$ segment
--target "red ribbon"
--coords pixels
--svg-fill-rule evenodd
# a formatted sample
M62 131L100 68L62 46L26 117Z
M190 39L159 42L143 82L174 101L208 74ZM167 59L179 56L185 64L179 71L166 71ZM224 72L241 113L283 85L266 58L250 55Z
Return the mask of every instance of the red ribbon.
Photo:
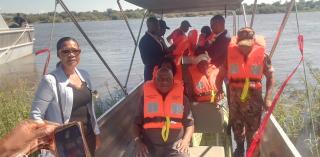
M299 35L298 37L298 41L299 49L302 55L303 55L304 49L304 39L303 35Z
M298 68L304 59L303 50L304 50L303 39L303 35L299 35L298 38L298 43L301 54L300 62L299 63L286 79L282 84L280 88L277 92L267 113L263 119L259 128L257 132L254 136L251 142L251 144L247 152L246 157L252 157L252 156L254 153L257 146L259 145L261 137L262 137L266 126L275 107L281 95L287 84L292 77L296 72Z
M35 54L38 55L42 54L46 52L48 52L48 55L46 59L45 65L43 70L43 74L44 76L47 72L47 70L50 60L51 56L51 52L49 48L44 48L44 49L36 51Z
M45 52L51 51L47 48L44 48L44 49L36 51L35 53L36 55L43 54Z

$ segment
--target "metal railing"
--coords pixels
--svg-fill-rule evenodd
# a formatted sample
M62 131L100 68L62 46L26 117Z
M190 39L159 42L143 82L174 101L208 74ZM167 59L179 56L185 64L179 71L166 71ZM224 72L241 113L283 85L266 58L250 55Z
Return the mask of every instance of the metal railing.
M11 47L13 43L15 43L18 38L20 37L19 41L17 41L16 45L28 43L33 42L33 35L34 37L33 29L29 29L31 30L26 30L26 32L23 31L25 30L16 30L12 31L0 32L0 48L2 48ZM23 33L25 34L22 34Z

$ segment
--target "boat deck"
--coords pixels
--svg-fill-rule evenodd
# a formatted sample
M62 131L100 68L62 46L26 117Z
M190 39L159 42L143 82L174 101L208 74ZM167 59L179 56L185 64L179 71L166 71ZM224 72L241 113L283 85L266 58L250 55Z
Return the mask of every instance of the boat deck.
M132 132L134 122L134 118L137 111L137 104L140 104L143 87L141 83L126 97L121 100L110 109L97 119L101 130L102 147L96 153L96 157L104 157L108 156L113 157L134 157L135 144ZM196 140L196 136L200 135L195 132L192 144L195 145L190 148L191 157L204 157L209 156L220 157L226 156L231 157L232 146L232 141L228 141L232 138L220 135L224 135L225 121L225 113L221 118L221 110L208 110L214 106L205 105L201 105L201 108L192 106L195 119L196 126L196 132L204 128L200 127L204 125L212 124L209 128L217 131L213 138L209 136L211 140L204 134L203 139L206 139L200 142ZM282 129L272 115L260 144L260 157L299 157L301 156ZM211 116L212 121L209 123L209 121L197 122L201 119L201 115L203 119L206 116ZM211 114L213 113L220 113L218 114Z
M194 146L196 147L191 147L190 150L190 157L225 157L225 154L224 147L220 146Z

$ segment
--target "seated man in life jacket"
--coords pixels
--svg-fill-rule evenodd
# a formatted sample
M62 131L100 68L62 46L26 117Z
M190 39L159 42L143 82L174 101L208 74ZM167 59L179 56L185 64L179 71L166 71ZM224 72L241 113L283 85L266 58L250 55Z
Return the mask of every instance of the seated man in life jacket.
M181 82L174 81L172 71L162 67L157 71L156 79L145 82L144 87L144 94L142 98L143 99L136 116L134 128L134 136L133 138L137 145L136 152L136 157L188 157L189 145L194 129L194 122L190 108L189 102L183 93L183 86Z
M263 38L256 36L254 31L250 27L246 27L239 30L236 37L231 42L228 48L227 63L224 67L226 72L225 76L228 78L229 84L229 109L230 123L233 130L235 140L237 144L237 147L234 153L234 157L243 157L245 149L244 146L245 139L247 143L247 148L249 148L253 136L259 128L263 107L267 110L271 104L270 97L274 81L273 73L274 71L271 64L271 60L265 52L265 43ZM266 78L266 92L263 100L262 91L262 79L264 75Z
M157 79L156 78L156 75L159 69L163 67L163 68L167 68L172 71L173 75L175 81L182 81L182 66L180 65L176 65L174 61L173 57L169 56L166 56L165 58L160 61L159 66L155 66L153 73L153 80Z
M194 64L188 69L189 75L191 79L189 83L186 83L186 89L187 94L192 101L203 102L208 102L215 103L219 101L223 98L223 94L222 85L223 79L222 81L223 76L221 74L220 76L219 68L218 68L213 65L209 64L210 63L210 59L207 53L206 53L198 55L195 59L194 57Z

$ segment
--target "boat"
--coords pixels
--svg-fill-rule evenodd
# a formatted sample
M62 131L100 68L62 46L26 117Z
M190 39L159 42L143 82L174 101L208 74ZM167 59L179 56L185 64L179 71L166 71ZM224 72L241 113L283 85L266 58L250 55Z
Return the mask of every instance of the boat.
M24 26L26 27L14 28L9 28L7 24L4 20L0 13L0 65L3 64L8 63L12 61L32 54L33 52L34 32L34 28L29 25Z
M137 108L137 104L141 103L139 98L141 97L143 89L143 83L140 83L136 88L129 92L127 96L122 99L99 118L98 121L102 134L102 148L97 153L98 157L108 156L117 157L133 157L134 155L135 143L132 138L132 129L133 121ZM219 110L209 104L201 104L197 102L192 102L192 110L195 120L195 133L207 133L209 132L215 134L214 141L204 143L211 143L209 144L200 144L195 141L196 136L193 136L193 146L190 147L190 157L232 157L232 152L235 148L234 143L231 136L226 133L228 120L228 114L227 110ZM162 15L168 13L181 13L188 12L211 11L215 11L230 12L234 17L233 34L235 35L237 29L235 22L235 11L241 7L242 0L169 0L124 0L142 8L144 8L150 12ZM275 117L271 116L260 144L260 157L297 157L301 156L300 154L276 120ZM185 58L186 62L182 66L188 66L187 58ZM121 4L118 0L119 9L122 10ZM139 34L138 37L135 41L139 41ZM131 28L127 23L129 29Z
M98 122L101 132L101 148L96 153L96 157L134 157L136 145L133 138L133 130L134 120L143 92L143 82L137 84L135 88L128 92L126 87L130 74L131 67L134 58L145 17L149 12L162 15L168 13L196 12L203 11L217 11L230 12L233 17L233 34L236 35L237 26L236 10L241 8L242 0L124 0L142 8L147 9L141 22L139 33L136 39L133 34L131 28L124 13L122 15L129 29L135 45L127 78L125 85L121 84L108 65L103 59L82 28L63 2L63 0L57 0L64 10L68 13L75 25L77 27L106 67L124 92L125 96L98 118ZM214 135L213 141L202 143L197 142L197 135L193 136L190 152L190 157L233 157L232 152L235 148L231 136L227 134L228 113L228 109L217 109L211 105L206 103L192 102L192 110L195 120L195 133L210 133ZM259 145L260 157L302 157L297 149L292 143L277 121L275 117L271 116ZM183 58L183 66L189 66L188 58ZM120 0L117 0L120 10L123 11ZM201 140L207 141L204 136ZM290 1L292 5L294 0Z

